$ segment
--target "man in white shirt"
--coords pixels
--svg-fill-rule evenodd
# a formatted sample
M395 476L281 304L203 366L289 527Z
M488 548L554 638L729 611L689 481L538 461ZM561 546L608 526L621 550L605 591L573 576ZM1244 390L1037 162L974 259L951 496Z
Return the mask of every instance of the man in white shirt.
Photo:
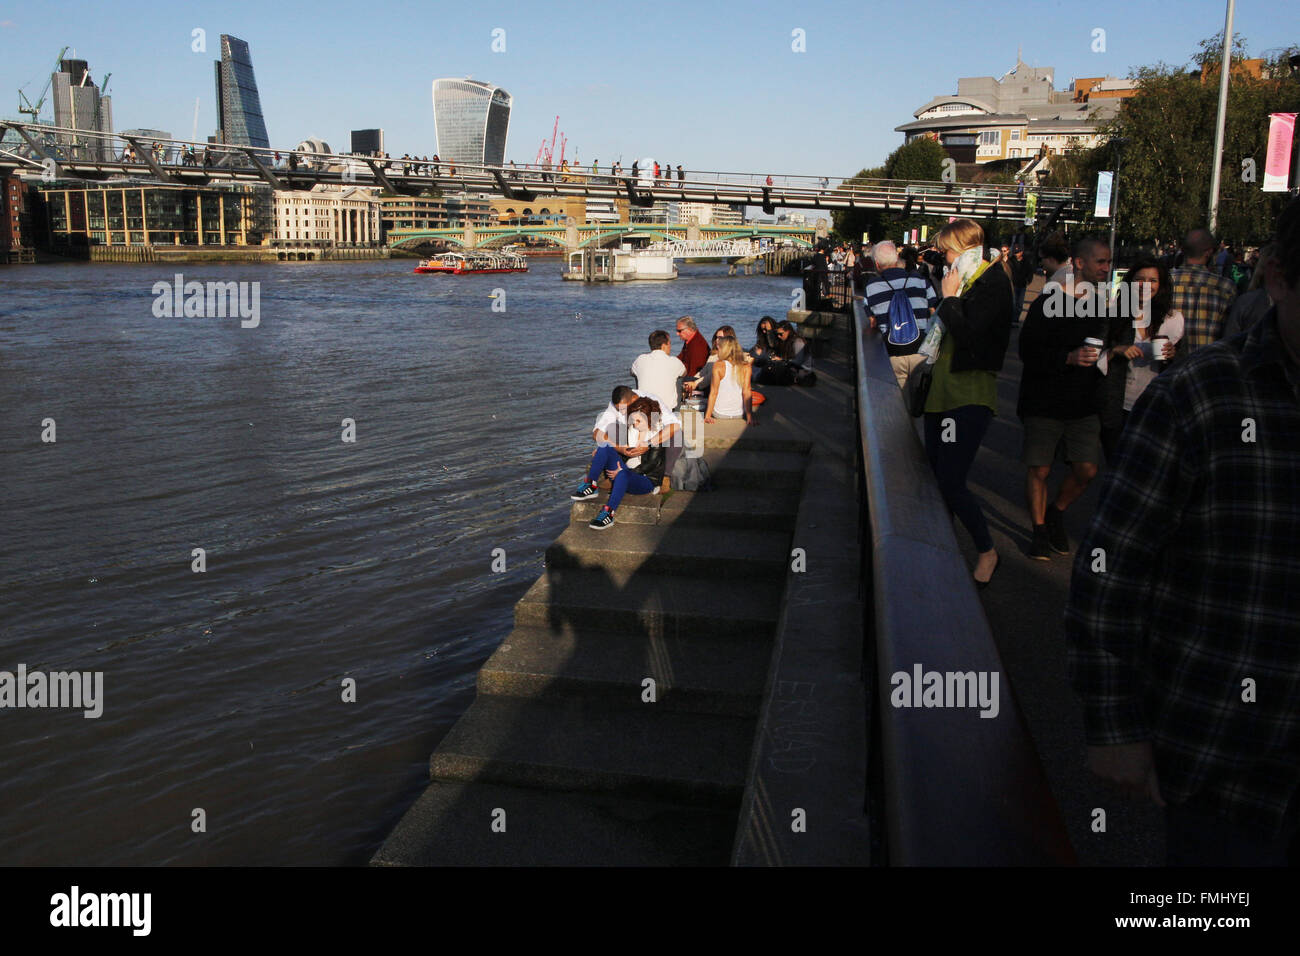
M665 411L675 410L678 405L678 383L686 370L683 362L671 354L671 337L667 331L657 330L649 335L650 351L637 357L630 368L636 379L639 392L655 397Z

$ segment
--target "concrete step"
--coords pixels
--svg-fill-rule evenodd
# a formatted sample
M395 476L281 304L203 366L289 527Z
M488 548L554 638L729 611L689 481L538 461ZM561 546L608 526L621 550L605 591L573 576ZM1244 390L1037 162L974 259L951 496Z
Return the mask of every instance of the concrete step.
M619 568L667 574L699 575L706 569L712 576L783 581L789 554L789 533L749 528L705 529L672 523L653 525L633 523L621 528L617 523L624 513L621 505L613 528L598 531L584 523L572 524L546 550L547 567L588 568Z
M635 572L614 568L597 570L548 568L515 606L515 624L521 626L591 628L657 637L706 631L718 635L732 635L747 639L767 639L776 619L781 589L737 579L714 579L705 572L698 577Z
M410 808L370 862L377 866L726 866L737 816L733 810L627 799L599 793L562 793L481 782L463 783L432 782ZM491 824L502 817L504 811L505 832L494 831Z
M720 527L762 529L785 532L793 529L799 494L798 490L719 488L709 492L676 492L663 501L659 515L659 524L675 523L699 527Z
M677 523L699 527L763 528L769 530L787 531L793 528L799 494L797 490L723 489L700 493L675 491L665 498L653 495L639 496L625 496L616 516L616 525L645 525ZM574 502L571 511L571 524L588 524L608 498L603 492L598 497L582 502ZM603 534L616 533L611 529Z
M579 697L589 701L604 700L616 705L641 704L644 678L654 678L658 708L685 712L756 716L761 702L771 655L771 642L759 639L744 641L716 638L707 633L654 638L613 631L554 631L544 628L516 627L478 673L478 694L526 698Z
M714 485L718 488L754 488L795 491L801 489L807 461L805 454L789 452L751 451L733 448L719 449L706 447L702 456L709 466Z
M645 799L728 807L737 806L744 789L755 723L748 718L678 713L649 703L619 709L578 700L528 700L480 695L435 751L430 760L431 780L492 783L556 790L610 793Z

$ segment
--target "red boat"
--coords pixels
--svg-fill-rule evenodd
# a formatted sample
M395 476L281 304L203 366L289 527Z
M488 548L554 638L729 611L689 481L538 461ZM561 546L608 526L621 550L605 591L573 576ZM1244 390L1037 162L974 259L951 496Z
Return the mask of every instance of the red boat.
M512 253L447 253L435 258L421 260L420 264L414 269L414 273L443 273L456 275L477 274L520 273L528 271L527 262L524 256Z

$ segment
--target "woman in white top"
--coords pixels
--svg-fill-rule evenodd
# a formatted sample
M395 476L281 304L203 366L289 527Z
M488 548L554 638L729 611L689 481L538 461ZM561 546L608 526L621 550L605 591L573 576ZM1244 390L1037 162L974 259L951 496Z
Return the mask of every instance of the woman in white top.
M704 422L711 425L717 419L738 419L743 417L747 425L753 425L751 381L751 367L746 361L745 353L734 335L724 335L718 340L717 355L713 368L707 407Z
M1118 451L1120 436L1136 401L1174 355L1174 348L1184 335L1184 316L1172 307L1172 283L1167 268L1152 257L1142 257L1131 266L1124 278L1123 285L1129 308L1116 308L1111 333L1115 345L1103 355L1096 367L1106 376L1103 391L1104 398L1101 419L1101 438L1108 462L1113 461ZM1162 354L1155 354L1153 341L1156 337L1163 339Z

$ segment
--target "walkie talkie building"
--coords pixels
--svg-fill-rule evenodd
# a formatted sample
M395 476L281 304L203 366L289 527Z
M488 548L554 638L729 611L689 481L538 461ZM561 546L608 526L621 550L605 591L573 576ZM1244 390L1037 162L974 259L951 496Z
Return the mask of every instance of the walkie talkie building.
M219 129L219 138L223 143L269 148L270 144L263 117L248 44L239 38L223 34L221 38L221 61L214 61Z
M438 79L433 82L432 95L438 154L441 159L464 164L504 165L512 97L505 91L486 83L469 79Z

